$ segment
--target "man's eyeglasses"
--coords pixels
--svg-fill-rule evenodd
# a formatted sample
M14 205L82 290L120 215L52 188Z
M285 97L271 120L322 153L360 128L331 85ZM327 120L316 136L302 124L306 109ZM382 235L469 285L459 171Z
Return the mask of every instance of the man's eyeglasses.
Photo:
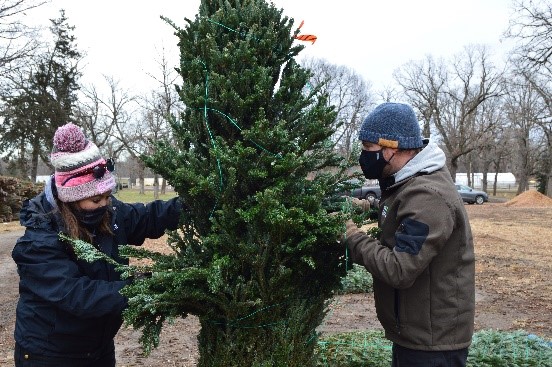
M95 179L100 179L105 175L106 171L113 172L114 170L114 162L112 158L107 159L105 164L100 164L89 168L76 174L69 177L62 182L60 186L63 186L70 180L74 178L86 175L92 173Z

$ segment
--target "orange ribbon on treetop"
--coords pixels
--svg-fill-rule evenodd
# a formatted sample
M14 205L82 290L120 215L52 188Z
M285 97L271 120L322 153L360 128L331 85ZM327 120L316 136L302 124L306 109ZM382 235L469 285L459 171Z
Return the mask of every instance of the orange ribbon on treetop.
M293 37L301 41L312 42L313 45L317 39L317 36L310 34L298 34ZM299 26L298 29L301 29L304 23L304 21L302 21Z

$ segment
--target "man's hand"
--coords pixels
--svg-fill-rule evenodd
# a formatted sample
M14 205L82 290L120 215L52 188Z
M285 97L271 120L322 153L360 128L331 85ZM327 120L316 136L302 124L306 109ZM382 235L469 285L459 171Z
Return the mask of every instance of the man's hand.
M380 200L372 197L369 197L368 200L370 203L371 207L375 209L379 209L379 206Z
M346 231L345 235L342 239L342 240L346 240L352 235L358 232L360 232L360 230L356 224L350 219L345 223L346 229Z
M152 276L152 272L138 272L136 273L135 273L127 279L128 283L131 284L137 281L151 278Z
M367 212L370 210L371 206L372 203L368 200L363 199L353 198L352 200L352 204L353 206L362 210L362 212Z

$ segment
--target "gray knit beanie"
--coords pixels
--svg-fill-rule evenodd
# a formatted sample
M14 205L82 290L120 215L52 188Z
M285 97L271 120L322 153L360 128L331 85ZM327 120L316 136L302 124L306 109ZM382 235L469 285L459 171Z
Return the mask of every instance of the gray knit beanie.
M423 146L420 128L415 114L412 108L408 104L386 102L376 107L366 118L363 123L359 132L359 140L374 143L384 147L403 149L415 149Z

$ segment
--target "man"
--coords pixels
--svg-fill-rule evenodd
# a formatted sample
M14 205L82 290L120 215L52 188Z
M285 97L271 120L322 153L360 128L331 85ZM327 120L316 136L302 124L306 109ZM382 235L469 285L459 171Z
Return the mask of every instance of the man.
M373 238L358 229L352 221L348 221L345 239L353 262L363 265L373 275L376 312L388 338L393 342L393 367L448 367L465 366L473 332L475 299L473 239L466 211L445 164L445 154L434 142L423 141L415 114L409 105L397 103L383 103L367 116L359 132L363 147L359 162L365 177L369 179L379 179L382 194L379 206L378 223L381 231L378 239Z

